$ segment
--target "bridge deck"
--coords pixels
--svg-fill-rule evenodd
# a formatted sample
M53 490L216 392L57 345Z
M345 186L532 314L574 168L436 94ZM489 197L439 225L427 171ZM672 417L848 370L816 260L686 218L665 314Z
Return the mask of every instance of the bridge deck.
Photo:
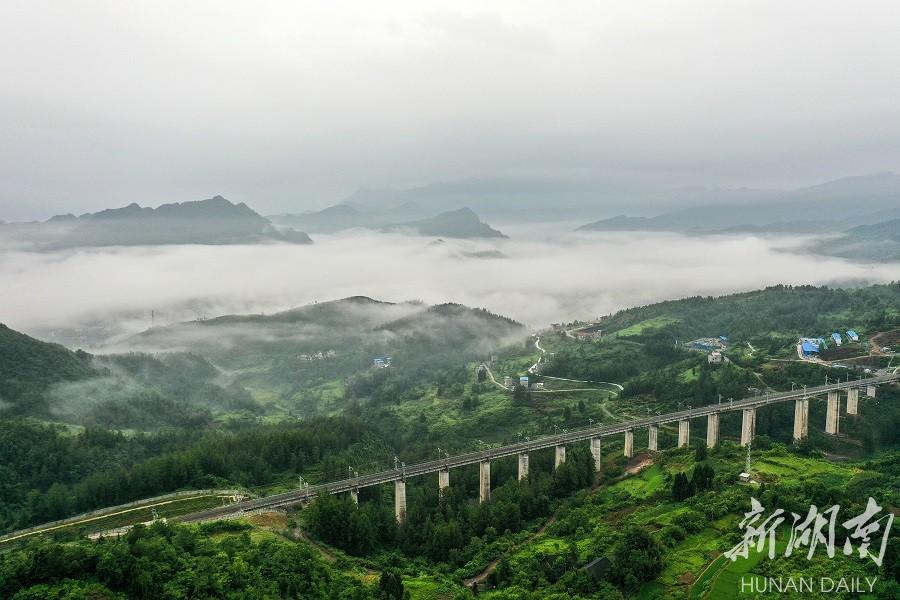
M801 398L815 396L832 391L863 388L870 385L900 381L900 374L890 374L862 380L843 382L787 392L763 395L725 403L720 403L609 425L599 425L488 449L420 463L404 467L327 483L230 505L187 516L183 521L188 522L208 520L243 512L305 502L322 493L340 493L450 469L590 439L620 434L630 430L706 416L712 414L759 407Z

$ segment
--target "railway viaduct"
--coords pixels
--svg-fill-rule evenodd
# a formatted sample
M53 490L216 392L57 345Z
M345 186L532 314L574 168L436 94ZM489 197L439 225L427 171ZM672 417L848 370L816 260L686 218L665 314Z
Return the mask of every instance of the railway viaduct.
M794 401L794 418L793 437L796 443L808 436L810 399L825 397L827 403L825 432L834 436L839 433L842 394L846 398L846 415L858 415L860 390L873 399L878 385L898 382L899 374L887 374L863 380L843 382L726 402L620 423L595 426L488 449L410 465L399 465L394 469L307 487L280 494L250 500L189 515L182 521L193 522L221 519L262 510L308 502L316 496L326 493L349 493L356 500L359 489L393 482L395 487L395 512L398 522L403 523L406 517L406 478L436 473L441 492L449 486L451 469L478 464L480 474L479 497L481 502L489 501L491 492L491 461L515 455L518 459L518 479L526 479L529 468L529 453L548 448L555 448L555 464L557 468L565 461L567 445L589 440L596 469L600 470L602 438L624 434L624 453L628 458L634 454L634 430L648 429L648 450L658 451L658 433L660 425L678 423L678 447L689 444L691 422L695 419L707 418L706 443L708 447L718 446L720 414L739 410L742 414L741 445L748 445L754 437L757 411L770 404Z

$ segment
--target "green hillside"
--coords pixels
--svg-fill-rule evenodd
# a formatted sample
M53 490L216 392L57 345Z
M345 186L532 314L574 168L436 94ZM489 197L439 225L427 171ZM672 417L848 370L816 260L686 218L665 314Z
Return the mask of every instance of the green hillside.
M42 395L50 385L60 382L84 380L97 374L91 364L91 356L81 351L73 352L60 345L40 341L11 329L4 324L0 324L0 411L21 412L40 410L43 399Z
M663 329L682 340L703 336L723 335L742 340L769 332L776 332L787 335L808 335L845 328L878 327L900 322L900 283L857 288L837 288L806 286L773 286L761 290L718 297L692 297L623 310L603 321L604 331L611 333L653 319L664 317L672 321Z

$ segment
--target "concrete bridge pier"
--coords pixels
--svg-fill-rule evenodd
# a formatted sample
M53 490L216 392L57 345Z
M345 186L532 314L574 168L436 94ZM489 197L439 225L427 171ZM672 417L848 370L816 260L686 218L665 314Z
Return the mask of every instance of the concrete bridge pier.
M832 435L837 435L839 431L840 396L838 391L834 390L828 392L826 419L825 433Z
M755 435L756 409L754 408L748 408L743 410L741 437L741 446L746 446L751 443Z
M559 445L555 447L554 469L557 469L565 462L566 458L566 450L565 446Z
M353 489L348 493L350 493L350 497L354 503L354 504L358 506L359 502L358 497L358 491L357 489Z
M405 523L407 506L406 501L406 486L404 480L397 480L395 483L395 514L397 522L401 525Z
M593 455L595 471L598 472L601 470L601 438L597 437L598 438L591 438L590 442L591 446L591 454Z
M713 448L717 446L719 442L720 421L720 417L719 413L711 413L708 415L707 432L707 448Z
M482 461L480 464L480 475L479 496L479 500L481 503L488 502L490 499L491 488L490 483L491 483L490 470L490 462L486 461Z
M522 481L527 479L529 471L529 457L528 453L520 453L518 456L518 480Z
M651 451L658 451L658 426L651 424L648 428L648 449Z
M866 396L870 398L874 398L876 394L876 386L874 385L868 385L866 391Z
M625 431L624 454L625 457L630 458L633 456L633 430L630 429Z
M689 445L690 429L690 421L686 419L678 421L678 447L680 448Z
M795 443L799 443L803 439L808 437L809 407L809 398L800 398L795 401L794 427L793 432L793 438Z
M847 415L858 415L858 410L859 388L852 388L847 391Z
M449 469L443 469L438 471L439 496L443 497L445 491L449 486Z

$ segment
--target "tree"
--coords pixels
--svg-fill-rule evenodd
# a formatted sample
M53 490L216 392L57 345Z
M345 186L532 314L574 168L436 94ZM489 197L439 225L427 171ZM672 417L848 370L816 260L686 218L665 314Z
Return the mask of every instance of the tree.
M660 572L662 568L662 548L655 538L641 528L634 526L629 526L623 533L612 551L610 568L607 572L607 577L627 591L632 592L638 589L642 583L654 579Z
M686 475L682 472L675 474L672 487L672 495L675 500L681 501L687 498L691 495L690 484Z
M705 464L701 464L695 467L691 481L692 486L696 492L700 492L711 489L715 475L715 470L710 466Z
M698 462L702 462L706 460L708 455L707 449L706 445L702 443L698 443L695 448L695 460Z
M387 569L382 572L379 581L379 594L381 598L386 599L403 600L404 596L404 588L400 574L394 569Z

